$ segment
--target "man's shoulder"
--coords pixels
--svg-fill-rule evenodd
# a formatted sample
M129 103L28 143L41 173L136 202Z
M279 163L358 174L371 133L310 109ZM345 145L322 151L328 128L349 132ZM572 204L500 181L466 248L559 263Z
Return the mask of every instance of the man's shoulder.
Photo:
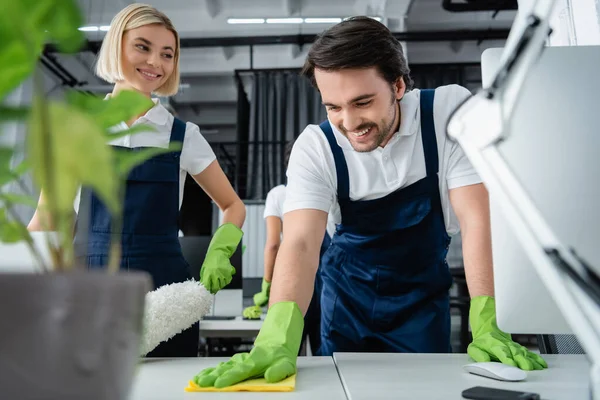
M319 124L308 124L298 137L297 140L305 141L309 141L313 142L316 141L322 137L324 137L324 133Z
M456 84L451 84L442 86L436 88L435 93L436 100L441 100L445 104L454 104L459 103L471 95L471 92L466 88L460 85Z
M321 154L323 150L322 150L326 145L328 148L326 137L322 130L318 124L311 124L306 126L306 127L297 138L294 143L294 148L293 152L298 152L307 153L311 154L315 152Z

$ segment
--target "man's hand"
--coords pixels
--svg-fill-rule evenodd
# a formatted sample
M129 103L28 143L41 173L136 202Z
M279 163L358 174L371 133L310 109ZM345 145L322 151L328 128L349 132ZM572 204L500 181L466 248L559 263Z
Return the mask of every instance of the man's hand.
M478 296L471 299L470 316L470 321L473 337L473 341L468 347L467 351L470 357L477 362L498 361L510 365L518 367L524 370L541 370L548 367L544 359L513 341L510 334L505 333L499 329L496 322L495 301L493 297L485 296Z
M229 361L218 364L216 367L203 370L193 378L194 383L202 387L208 387L213 386L217 388L227 387L248 379L264 377L267 382L272 383L278 382L296 373L296 362L301 340L304 322L303 316L296 302L281 302L273 305L269 310L262 327L254 344L254 348L248 353L240 353L233 356Z
M243 232L235 224L227 223L220 226L214 234L210 244L204 261L200 271L200 281L208 291L214 294L230 283L235 272L235 268L231 265L230 260L243 236Z

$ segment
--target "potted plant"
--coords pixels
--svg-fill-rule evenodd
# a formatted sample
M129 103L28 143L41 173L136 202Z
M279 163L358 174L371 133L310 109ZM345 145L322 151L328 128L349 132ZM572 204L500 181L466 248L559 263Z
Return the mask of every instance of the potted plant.
M106 101L87 94L68 92L62 101L45 98L40 74L36 72L36 65L45 45L50 42L63 52L77 52L86 40L79 30L83 20L75 0L22 0L3 2L0 17L0 77L0 99L3 105L8 94L28 79L33 79L34 94L31 106L23 107L0 106L0 122L18 121L27 125L25 162L15 167L10 167L16 149L0 148L0 187L19 180L24 173L31 173L37 186L43 189L46 200L46 211L54 225L53 234L46 237L52 262L39 274L0 274L0 313L3 319L0 334L0 398L122 399L128 396L142 342L145 297L151 288L149 277L143 273L119 273L120 241L117 234L112 245L107 273L89 272L76 263L73 250L74 200L81 185L91 187L111 211L114 231L119 231L121 216L121 201L125 178L129 170L139 163L160 152L174 150L156 148L128 154L117 152L105 144L116 137L108 128L142 113L153 105L150 99L133 92L124 92ZM31 195L1 192L0 197L0 241L12 243L22 241L41 259L24 221L19 221L14 212L14 205L23 204L35 207L38 200ZM149 128L140 126L115 135L133 134L135 130Z

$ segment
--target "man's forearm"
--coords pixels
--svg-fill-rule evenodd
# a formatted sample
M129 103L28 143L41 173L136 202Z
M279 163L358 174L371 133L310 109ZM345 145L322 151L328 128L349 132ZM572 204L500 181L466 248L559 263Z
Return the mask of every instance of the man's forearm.
M462 232L462 245L465 273L468 287L471 298L484 295L487 296L494 296L494 290L493 269L491 239L489 220L487 221L480 221L476 224L464 228Z
M276 264L273 274L273 278L270 297L270 305L284 301L295 301L305 315L314 291L314 282L319 260L317 251L316 256L309 256L309 252L307 246L300 243L294 243L284 240L277 255Z

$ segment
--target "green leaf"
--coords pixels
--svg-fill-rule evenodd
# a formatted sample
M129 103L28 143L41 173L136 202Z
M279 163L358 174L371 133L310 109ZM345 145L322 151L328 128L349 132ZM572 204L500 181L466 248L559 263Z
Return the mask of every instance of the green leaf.
M26 195L22 195L11 193L0 193L0 200L8 204L21 204L29 206L35 208L37 207L37 201Z
M104 100L99 97L82 94L74 91L67 94L67 102L81 110L85 111L92 115L99 125L106 129L113 127L121 122L130 120L144 113L154 106L154 102L150 99L137 92L126 90L120 92L115 96Z
M45 192L47 197L55 200L56 212L65 215L72 213L73 202L80 185L90 186L98 195L112 212L116 212L120 209L117 193L118 184L114 168L114 153L106 143L104 132L91 116L64 104L52 102L46 104L47 109L44 114L44 107L39 98L35 98L30 121L30 131L28 135L28 150L29 158L36 161L31 165L34 179Z
M33 71L43 47L45 33L44 28L36 25L34 20L38 9L49 0L29 0L17 1L3 0L0 15L0 58L0 96L1 100L11 91L19 86Z
M145 124L139 124L127 129L122 131L110 132L107 131L106 135L108 141L112 141L129 135L132 135L143 132L158 132L156 128L153 126Z
M122 179L126 178L129 172L136 166L142 163L148 159L157 155L179 150L181 149L181 144L176 143L167 148L146 148L139 151L131 152L116 152L116 158L117 170L119 175Z
M13 149L6 147L0 147L0 168L3 169L8 169L14 153Z
M55 41L58 48L63 51L70 52L78 51L85 41L85 34L78 29L83 22L81 13L75 0L0 0L0 44L0 77L0 99L5 98L8 93L17 87L27 78L31 75L48 39Z
M5 147L0 147L0 186L4 186L6 184L16 180L24 173L28 170L28 166L26 162L21 163L21 164L14 168L11 168L11 163L14 152L13 149Z
M33 71L35 67L36 59L34 55L27 48L26 44L21 42L9 42L0 46L0 76L3 76L0 80L0 99L5 98L8 94L19 86ZM0 27L0 38L4 35ZM0 26L3 24L0 21Z
M13 171L11 171L10 165L12 158L13 154L13 150L9 148L4 147L0 147L0 186L3 186L8 183L16 179L16 176Z
M28 117L29 109L28 107L8 107L0 106L0 122L13 121L23 120Z
M53 0L46 3L53 3L53 7L48 12L43 19L44 23L43 25L48 32L50 39L56 42L59 49L64 52L71 53L77 52L82 46L85 41L85 34L77 29L83 25L84 21L76 1L74 0Z
M13 221L9 221L4 223L0 227L0 241L6 243L16 243L21 241L25 239L25 237L22 231L22 226L18 223Z
M13 173L18 177L22 176L24 174L29 171L30 167L29 163L27 160L23 160L20 164L13 168Z
M0 242L9 243L15 243L20 241L26 239L27 231L21 224L15 221L12 221L7 218L7 212L5 208L0 208Z

